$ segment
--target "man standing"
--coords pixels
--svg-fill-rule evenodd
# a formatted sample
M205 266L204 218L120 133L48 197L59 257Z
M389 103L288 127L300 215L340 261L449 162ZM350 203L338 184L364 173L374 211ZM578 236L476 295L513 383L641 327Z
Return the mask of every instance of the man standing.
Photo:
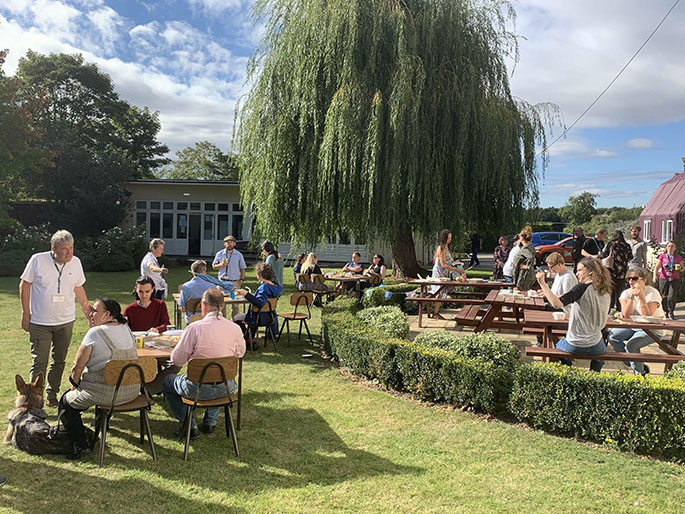
M587 239L583 245L581 252L583 257L596 257L603 250L604 246L604 242L608 233L606 229L598 229L595 233L594 237Z
M174 365L182 366L191 359L196 358L242 357L246 349L244 337L239 326L220 315L224 305L223 293L214 288L203 292L201 307L203 319L190 324L186 329L180 341L171 354L170 359ZM180 435L185 420L186 410L181 397L193 398L199 384L189 381L186 375L169 374L164 379L162 388L174 416L179 422L175 435ZM209 400L225 396L227 392L224 383L200 385L200 400ZM205 409L202 431L206 434L213 434L218 420L219 407ZM200 433L195 420L191 419L191 440L199 437ZM233 392L238 388L234 379L228 382L229 392Z
M162 275L168 273L168 269L158 263L158 259L164 252L165 243L163 239L155 238L150 241L149 247L149 251L141 262L140 269L141 275L149 278L154 282L156 299L163 300L166 296L167 284Z
M574 228L573 236L573 240L572 259L574 264L573 268L575 273L578 261L583 257L582 252L583 247L587 239L584 235L584 231L582 227L578 226Z
M631 248L633 256L632 260L629 261L628 268L630 270L632 269L645 268L647 259L647 244L640 236L641 228L635 225L630 227L631 238L628 242Z
M480 261L478 257L478 253L482 247L482 242L480 237L476 231L473 231L469 237L471 244L471 256L469 266L467 269L471 269L475 266L480 266Z
M48 360L51 354L50 368L47 375L46 404L51 407L58 407L57 397L60 387L66 356L71 339L75 317L74 297L78 301L84 314L89 321L92 307L89 303L83 286L85 278L80 260L73 255L74 247L74 237L66 230L59 230L51 237L51 251L34 254L29 260L21 277L19 293L22 310L21 328L30 334L32 365L30 371L31 382L41 373L45 376Z
M206 274L207 264L204 260L195 260L191 266L191 271L193 278L182 285L178 302L180 306L186 309L185 315L186 324L191 316L200 312L189 312L186 308L189 300L194 299L200 299L205 291L212 289L216 289L217 286L221 287L223 291L229 292L235 290L235 288L230 281L223 282L216 278Z
M230 235L224 238L224 249L219 251L216 255L212 264L212 268L219 271L219 279L223 281L228 280L232 282L235 287L242 287L245 277L246 264L242 253L235 249L236 244L236 240L234 236Z

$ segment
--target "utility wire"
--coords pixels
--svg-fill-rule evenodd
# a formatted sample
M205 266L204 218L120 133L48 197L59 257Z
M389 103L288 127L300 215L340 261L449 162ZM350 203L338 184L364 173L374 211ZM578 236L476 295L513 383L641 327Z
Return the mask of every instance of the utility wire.
M672 6L647 38L609 84L605 88L599 95L568 128L550 144L548 145L538 153L538 157L547 151L552 146L566 135L590 110L602 97L623 73L658 30L678 4L680 0L676 0Z

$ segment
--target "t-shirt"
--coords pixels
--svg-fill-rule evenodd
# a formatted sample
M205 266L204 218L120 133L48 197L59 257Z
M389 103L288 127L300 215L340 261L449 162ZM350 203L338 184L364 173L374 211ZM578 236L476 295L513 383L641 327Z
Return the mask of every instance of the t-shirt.
M62 266L55 263L51 251L35 254L30 258L20 278L26 282L31 283L30 304L31 313L30 322L39 325L54 326L69 323L75 321L75 301L74 288L85 284L85 278L81 262L76 256ZM61 278L58 270L61 270Z
M629 261L628 266L629 269L641 268L645 268L645 263L643 259L644 252L646 252L647 244L643 239L639 239L635 241L631 239L628 242L631 248L633 258Z
M561 296L560 301L565 306L571 306L566 340L574 346L582 348L592 347L599 343L602 338L601 332L607 321L611 297L610 293L599 294L591 283L579 283L568 292Z
M682 256L675 254L671 259L666 252L658 256L658 259L661 264L658 278L675 280L679 280L679 270L682 264Z
M222 280L229 280L233 282L240 280L241 270L246 269L246 264L242 253L235 249L229 254L225 248L217 252L212 265L216 265L227 259L228 259L228 264L219 268L219 278Z
M583 250L584 250L591 255L595 256L599 254L604 247L604 242L598 240L594 237L586 239L583 245Z
M574 262L578 261L583 257L581 251L587 239L584 235L577 236L579 237L574 237L573 241L572 258Z
M659 292L656 288L649 286L645 286L645 298L647 304L655 302L659 305L651 316L662 319L666 316L665 315L662 305L662 298ZM646 316L646 313L642 312L640 303L637 297L632 295L631 289L629 288L623 291L620 296L620 299L625 300L633 299L634 310L639 315Z
M363 269L361 265L361 263L356 263L353 261L349 261L345 266L345 267L350 268L362 268L358 271L357 271L353 273L360 274L361 274Z
M153 280L156 291L165 291L167 288L167 284L163 277L161 272L153 272L150 268L150 264L157 268L160 267L158 260L151 252L148 252L141 262L140 269L141 275L149 278Z
M578 281L574 273L568 270L563 273L555 275L551 290L556 296L561 296L570 291L574 286L578 284ZM569 313L572 307L568 306L565 306L561 309L565 312Z
M136 346L135 339L128 325L124 324L107 324L96 327L90 328L86 334L81 344L91 348L91 354L87 364L88 371L96 371L104 369L105 365L112 357L112 353L109 347L98 333L98 330L104 330L114 346L123 350L130 349L135 356Z
M511 250L508 257L506 262L503 267L503 275L509 277L513 277L513 265L514 259L519 252L520 252L521 248L517 243Z
M272 268L273 272L274 278L273 282L283 287L283 271L284 263L282 258L280 259L273 255L269 255L264 262Z

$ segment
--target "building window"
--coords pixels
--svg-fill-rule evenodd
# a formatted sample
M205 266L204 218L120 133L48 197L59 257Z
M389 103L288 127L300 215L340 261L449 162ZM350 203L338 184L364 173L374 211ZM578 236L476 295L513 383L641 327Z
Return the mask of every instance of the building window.
M218 215L217 220L217 232L216 239L221 240L228 235L229 225L229 215Z
M243 215L232 215L232 230L231 234L239 240L243 238Z
M163 213L163 221L162 219L163 228L162 233L163 233L162 237L165 239L169 239L173 238L173 213Z
M643 222L643 239L647 241L651 240L651 219L645 219Z
M156 212L152 212L150 215L150 238L160 238L160 213Z
M137 201L136 204L136 209L143 210L145 210L147 206L147 202L145 201Z
M205 203L204 206L204 210L207 211L214 211L215 209L215 204L213 203Z
M163 202L163 209L166 210L173 210L173 202Z
M186 239L187 237L188 215L184 213L178 213L177 216L177 239Z
M204 214L204 221L203 240L212 240L213 232L213 214Z
M226 213L229 209L229 204L225 203L220 203L219 202L217 211L226 211Z
M673 220L662 220L662 242L666 243L672 239Z
M243 210L241 204L237 203L233 203L232 206L232 211L235 212L242 212Z
M150 209L157 210L161 209L160 208L160 202L158 201L154 201L150 202Z
M177 210L181 210L184 211L188 209L188 203L186 202L177 202Z
M146 222L146 212L137 212L136 215L136 226L144 225Z
M191 202L190 205L190 210L193 211L197 211L201 210L201 204L198 202Z

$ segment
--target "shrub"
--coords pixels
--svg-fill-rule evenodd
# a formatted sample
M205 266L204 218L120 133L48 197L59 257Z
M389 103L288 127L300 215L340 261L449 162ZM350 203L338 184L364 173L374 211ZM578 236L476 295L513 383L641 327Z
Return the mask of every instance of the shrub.
M664 376L668 378L675 379L680 379L685 381L685 361L680 361L674 365L672 369L667 372Z
M409 322L407 316L402 312L400 308L393 306L383 306L363 310L357 313L357 318L377 329L380 332L390 337L401 338L406 339L409 332Z
M618 374L601 374L557 364L524 364L518 367L510 402L510 408L517 418L535 427L565 435L578 437L601 443L611 442L621 449L685 460L685 382L659 377L646 377Z
M6 237L2 243L2 251L0 254L0 276L17 276L22 273L29 259L34 253L43 252L50 250L50 239L52 234L45 225L31 227L22 227Z
M363 302L364 308L370 308L385 305L395 305L406 311L409 306L414 306L411 302L408 305L405 301L407 292L415 291L417 287L413 285L403 284L398 285L382 286L373 288L366 290L363 296Z
M145 227L136 227L125 230L115 226L95 238L89 237L77 241L77 252L82 261L85 271L127 271L137 269L140 262L148 250L148 243L145 237Z
M331 314L339 312L350 312L354 313L362 309L362 307L358 300L354 298L339 298L334 301L327 303L322 309L322 317L328 314Z

